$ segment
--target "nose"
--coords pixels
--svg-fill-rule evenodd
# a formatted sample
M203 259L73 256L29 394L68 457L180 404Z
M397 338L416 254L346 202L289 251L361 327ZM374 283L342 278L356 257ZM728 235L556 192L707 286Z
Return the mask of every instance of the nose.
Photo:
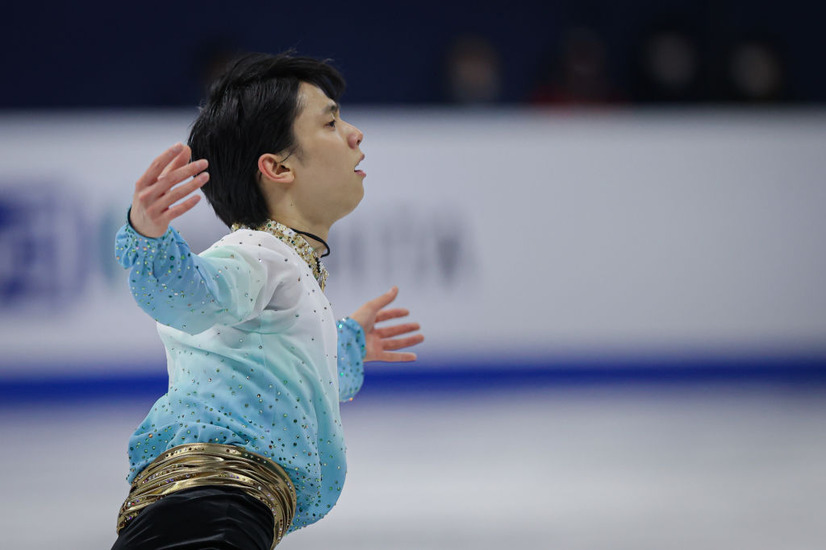
M351 125L352 130L349 135L348 138L349 143L352 148L356 148L360 145L363 140L364 136L362 132L356 127Z

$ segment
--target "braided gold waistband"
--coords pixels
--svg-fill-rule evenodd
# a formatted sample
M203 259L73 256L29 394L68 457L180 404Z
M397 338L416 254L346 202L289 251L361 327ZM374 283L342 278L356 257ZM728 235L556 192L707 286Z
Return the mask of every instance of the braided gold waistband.
M167 495L186 489L208 486L221 486L241 489L267 506L274 515L274 536L272 548L278 543L290 526L296 509L296 494L293 486L285 471L273 461L235 446L216 444L188 444L175 447L162 454L145 468L133 481L129 495L120 510L117 528L118 533L146 507Z

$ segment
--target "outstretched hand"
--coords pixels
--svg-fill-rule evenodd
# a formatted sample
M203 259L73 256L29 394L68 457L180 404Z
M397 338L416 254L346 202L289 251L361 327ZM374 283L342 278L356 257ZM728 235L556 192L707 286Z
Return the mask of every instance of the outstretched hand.
M394 350L407 348L420 343L424 340L424 336L420 334L398 338L394 338L420 329L419 323L405 323L377 329L376 324L391 319L406 317L409 313L408 309L399 308L383 309L396 299L398 288L394 286L390 291L364 304L349 317L359 323L365 332L366 348L365 362L370 361L402 362L415 360L417 356L411 352L398 352Z
M171 221L193 208L201 197L197 195L189 196L208 181L207 162L204 158L190 163L191 149L179 143L168 149L155 159L143 175L136 183L130 215L130 223L137 232L146 237L157 238L165 234ZM180 184L191 177L191 181ZM186 197L184 201L178 202Z

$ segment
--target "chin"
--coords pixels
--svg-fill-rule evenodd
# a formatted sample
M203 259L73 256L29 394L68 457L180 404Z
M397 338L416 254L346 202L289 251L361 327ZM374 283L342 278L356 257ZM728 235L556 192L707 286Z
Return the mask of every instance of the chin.
M347 215L354 211L357 208L361 201L361 197L360 199L352 203L351 204L344 215Z
M343 200L338 203L341 207L338 211L333 223L345 217L354 211L360 203L363 196L363 193L357 197L349 198L351 200L345 201Z
M348 198L348 202L353 205L350 210L351 212L361 202L365 194L364 186L362 180L360 179L353 189L352 195Z

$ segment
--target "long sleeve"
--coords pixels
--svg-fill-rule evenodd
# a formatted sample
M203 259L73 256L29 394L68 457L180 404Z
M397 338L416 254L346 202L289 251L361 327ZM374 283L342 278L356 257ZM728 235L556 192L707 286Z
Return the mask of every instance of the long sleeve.
M338 365L339 387L339 398L341 402L352 400L361 388L364 378L363 360L366 352L365 335L363 330L357 321L348 317L339 321L337 325L338 331Z
M226 237L199 256L192 253L188 245L176 230L170 227L162 237L155 239L141 236L127 222L116 235L115 257L124 268L130 269L130 288L136 301L142 309L160 323L195 335L217 324L230 325L242 322L261 312L271 299L284 274L285 257L266 247L256 246L254 255L249 246L243 247L244 242L233 243Z

